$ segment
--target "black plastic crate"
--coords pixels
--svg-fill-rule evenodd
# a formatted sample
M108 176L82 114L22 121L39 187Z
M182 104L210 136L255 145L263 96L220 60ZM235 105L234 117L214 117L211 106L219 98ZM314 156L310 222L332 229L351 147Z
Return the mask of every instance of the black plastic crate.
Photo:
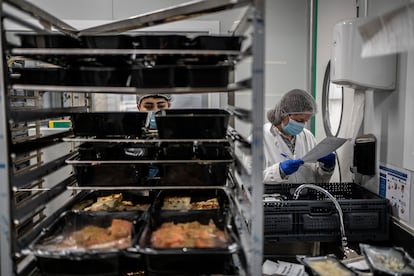
M126 270L140 270L144 268L144 263L140 260L141 256L137 255L132 258L129 257L126 249L131 247L138 239L144 225L140 220L141 214L137 213L126 212L112 213L98 213L67 211L56 221L48 228L44 230L35 242L30 245L30 249L36 257L38 267L41 273L48 276L57 275L61 276L65 275L112 276L120 275L125 270L120 265L124 265ZM106 228L111 226L112 219L121 219L131 222L131 240L129 245L121 246L121 248L112 247L102 248L91 247L86 248L76 247L62 247L57 245L70 234L87 226L93 226Z
M140 137L143 131L142 128L144 127L147 116L147 112L85 112L83 113L76 113L72 115L72 126L74 134L78 136L114 137L118 137L131 136Z
M323 194L313 189L304 189L297 200L293 200L293 193L300 184L281 183L274 185L265 185L265 194L269 195L264 201L264 231L265 239L271 241L340 241L340 230L339 215L332 201ZM354 183L317 183L317 185L327 190L337 199L342 209L344 217L345 233L349 241L383 241L389 239L389 221L390 217L388 200L377 195Z
M223 109L216 109L212 108L210 109L172 109L164 110L161 112L157 112L155 117L158 131L159 138L164 139L224 139L226 135L230 114L229 112Z

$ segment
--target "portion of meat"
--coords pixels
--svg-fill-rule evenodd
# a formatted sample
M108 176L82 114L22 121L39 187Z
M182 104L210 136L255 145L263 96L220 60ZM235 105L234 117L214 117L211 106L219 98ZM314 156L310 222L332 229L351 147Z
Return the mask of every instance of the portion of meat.
M168 222L164 223L156 230L151 233L151 245L155 248L182 248L186 247L201 248L213 248L217 247L221 248L226 246L228 243L225 233L221 230L217 228L213 221L210 221L208 225L204 225L197 221L185 223L178 223Z
M110 227L106 228L93 225L89 225L77 231L71 233L61 242L56 246L59 248L73 248L78 249L82 248L89 249L102 249L113 248L122 249L130 246L131 242L131 238L132 224L130 221L121 219L113 219Z

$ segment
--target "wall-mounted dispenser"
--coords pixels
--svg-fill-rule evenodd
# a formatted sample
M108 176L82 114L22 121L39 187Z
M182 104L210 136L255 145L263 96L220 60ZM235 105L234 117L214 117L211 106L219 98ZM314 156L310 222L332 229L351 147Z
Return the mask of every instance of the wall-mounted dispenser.
M368 21L369 17L363 18L356 18L344 20L339 22L334 26L333 35L333 40L331 58L331 82L344 86L348 86L355 89L395 90L396 78L396 70L397 60L395 54L383 56L361 58L362 38L358 30L358 26Z
M355 140L354 148L353 169L353 173L358 173L364 175L374 175L376 171L376 137L372 134L367 134L357 137Z

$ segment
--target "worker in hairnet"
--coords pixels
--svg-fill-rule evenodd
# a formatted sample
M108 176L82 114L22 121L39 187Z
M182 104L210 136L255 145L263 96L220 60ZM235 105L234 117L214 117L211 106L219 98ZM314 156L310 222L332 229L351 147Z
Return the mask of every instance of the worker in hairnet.
M146 94L142 95L137 95L137 107L140 112L148 112L147 120L146 125L149 129L156 129L155 111L156 112L160 110L169 109L171 106L172 96L168 94Z
M312 149L316 144L316 139L309 130L305 128L305 124L312 118L317 111L317 106L315 101L311 95L305 91L298 89L293 89L286 93L275 107L267 113L267 118L269 122L264 125L263 129L265 166L264 173L264 183L280 182L299 183L308 183L329 182L334 170L336 155L331 153L324 157L319 159L317 163L305 163L300 158Z
M144 112L154 111L154 112L162 109L166 109L170 108L172 99L171 95L167 94L145 94L143 95L137 95L137 107L139 111Z

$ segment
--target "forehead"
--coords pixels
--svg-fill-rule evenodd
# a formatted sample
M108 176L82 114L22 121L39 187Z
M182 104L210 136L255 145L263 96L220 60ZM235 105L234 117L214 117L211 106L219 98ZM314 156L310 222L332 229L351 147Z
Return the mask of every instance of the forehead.
M295 114L291 114L290 117L295 120L300 121L307 121L311 119L313 115L313 114L302 113L299 113Z
M141 100L141 104L151 103L155 104L160 103L168 103L168 102L165 98L161 97L148 97L146 98L145 98Z

